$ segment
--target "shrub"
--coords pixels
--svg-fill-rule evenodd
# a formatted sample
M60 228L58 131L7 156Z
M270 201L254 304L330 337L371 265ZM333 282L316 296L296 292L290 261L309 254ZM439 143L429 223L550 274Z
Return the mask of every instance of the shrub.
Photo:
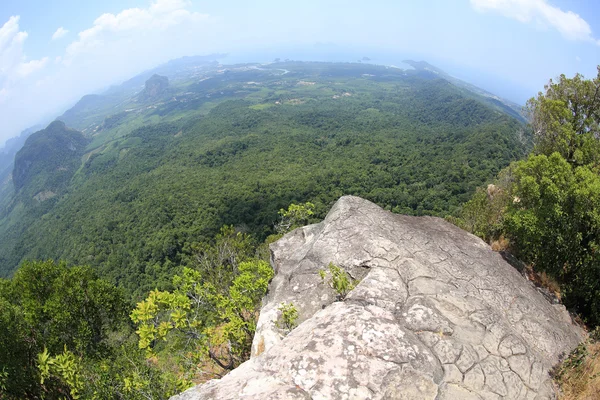
M322 282L328 284L337 294L338 300L344 300L348 293L355 288L358 282L351 277L349 275L344 269L331 263L328 266L328 271L324 270L320 270L319 272ZM326 279L328 274L330 278Z
M278 309L281 314L276 322L277 328L284 330L286 334L292 331L296 327L297 323L298 315L298 311L293 303L286 304L282 303Z

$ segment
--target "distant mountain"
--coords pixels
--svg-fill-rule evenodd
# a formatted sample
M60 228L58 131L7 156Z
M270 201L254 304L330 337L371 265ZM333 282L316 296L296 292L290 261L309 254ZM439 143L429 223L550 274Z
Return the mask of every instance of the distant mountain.
M460 88L465 89L475 94L483 97L487 104L520 120L525 123L525 118L523 114L523 107L513 102L499 97L489 92L474 85L454 77L448 74L442 70L424 61L403 60L403 62L413 67L416 71L433 73L439 77L448 81Z
M0 148L0 155L5 156L3 155L15 154L23 145L28 137L33 133L43 128L41 125L35 125L22 131L18 136L11 138L7 140L2 148Z
M15 154L20 150L27 139L31 134L41 129L43 126L36 125L25 130L21 132L19 136L14 137L7 140L2 148L0 148L0 176L8 166L12 172L12 163L13 163Z
M155 75L165 77L171 80L189 79L201 73L203 68L209 65L216 65L216 59L225 56L220 54L214 54L205 56L184 57L170 61L153 69L144 72L118 85L114 86L99 94L84 95L76 104L56 119L66 123L67 126L80 130L85 134L91 135L95 133L101 128L105 118L131 108L137 108L136 102L140 93L144 91L146 82Z
M0 148L0 210L6 206L14 192L14 188L12 180L12 175L14 164L15 155L23 146L28 137L33 133L41 129L43 126L36 125L25 130L18 136L7 140L3 148Z
M66 189L70 179L81 165L81 158L89 141L79 132L69 128L61 121L54 121L46 128L30 135L21 149L15 155L14 169L12 174L15 190L20 195L39 197L37 200L43 201L49 196L53 197Z
M140 95L141 100L152 100L156 99L165 93L169 87L169 81L168 77L154 74L145 82L145 86L144 90Z

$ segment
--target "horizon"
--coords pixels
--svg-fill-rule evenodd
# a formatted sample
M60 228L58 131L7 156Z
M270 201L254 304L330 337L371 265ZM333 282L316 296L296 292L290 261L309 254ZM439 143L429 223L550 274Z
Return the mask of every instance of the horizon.
M524 0L464 0L451 4L438 0L426 4L397 4L386 0L368 3L331 1L326 4L310 1L300 6L264 1L245 3L211 4L204 1L168 0L110 0L83 4L72 0L62 0L48 4L40 0L8 1L0 7L0 118L5 122L0 134L0 150L7 139L17 136L24 130L40 123L46 124L74 105L84 94L97 93L169 61L180 57L220 53L228 56L219 59L224 65L239 62L267 62L277 58L304 61L354 61L366 56L374 64L395 65L406 59L423 60L458 78L520 105L543 89L544 84L562 73L569 77L581 72L586 78L594 78L600 59L600 5L592 1Z

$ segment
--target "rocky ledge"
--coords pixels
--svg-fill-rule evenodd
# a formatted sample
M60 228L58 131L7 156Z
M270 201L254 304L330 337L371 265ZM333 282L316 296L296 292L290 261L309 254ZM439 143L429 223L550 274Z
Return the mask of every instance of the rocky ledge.
M272 264L276 273L261 311L251 359L224 377L193 388L173 398L177 400L206 399L496 399L552 399L555 393L549 371L566 354L580 342L584 333L574 325L563 306L551 303L482 240L438 218L395 215L361 198L346 195L337 202L323 222L294 230L272 245ZM340 302L331 287L323 284L318 272L332 261L361 282ZM280 304L292 302L300 312L299 325L285 337L277 325Z

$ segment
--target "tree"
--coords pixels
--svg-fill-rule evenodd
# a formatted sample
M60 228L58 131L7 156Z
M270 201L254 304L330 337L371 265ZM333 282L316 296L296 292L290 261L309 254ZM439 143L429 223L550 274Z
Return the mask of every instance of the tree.
M0 280L0 362L6 375L4 392L8 398L37 398L44 393L45 398L51 399L60 397L71 391L70 384L74 382L73 370L66 371L68 380L51 379L41 385L38 354L45 354L59 365L75 366L74 361L84 358L96 360L107 355L109 348L109 334L117 330L125 320L126 305L121 291L109 283L97 277L89 267L67 267L65 263L57 263L53 261L33 261L24 263L11 280Z
M512 189L513 201L509 204L504 221L504 228L517 255L525 261L534 263L536 269L547 272L562 283L565 303L577 310L594 326L600 322L600 176L585 165L573 168L557 151L549 157L544 155L530 156L528 160L519 162L514 167L514 185Z
M273 275L273 271L269 264L260 260L244 261L238 265L237 274L225 291L221 290L223 282L216 283L206 279L201 272L190 268L184 268L183 273L174 277L173 282L175 290L171 292L153 291L144 301L140 302L131 314L131 318L138 328L139 347L147 351L148 356L161 355L161 349L166 354L178 353L183 361L188 360L189 366L204 366L209 359L223 370L231 370L249 357L252 340L255 330L261 298L265 295L269 282ZM201 372L192 368L191 373Z
M191 264L194 269L201 273L204 279L210 281L216 286L221 286L220 290L227 290L232 280L238 273L238 265L242 262L251 259L254 254L255 249L254 242L251 236L245 233L240 232L236 232L233 226L222 226L219 232L215 237L214 243L210 244L199 244L196 248L196 255Z
M551 80L545 87L545 93L539 93L537 97L529 100L526 109L533 129L536 153L550 155L556 151L570 163L576 165L598 164L600 160L600 89L600 66L598 66L598 74L595 79L587 80L581 75L577 74L571 79L562 74L556 83Z
M563 301L592 325L600 325L600 65L597 78L587 81L579 73L570 79L561 74L557 82L550 81L544 92L528 101L527 108L534 134L534 152L525 160L514 163L499 175L500 196L487 196L482 189L463 207L461 216L456 219L458 224L487 239L493 239L502 234L509 238L511 251L524 261L532 263L536 270L545 272L560 282Z
M287 210L280 209L279 213L280 217L280 221L276 226L276 230L279 234L283 234L306 224L310 217L314 216L314 210L315 206L312 202L307 202L302 204L290 204Z

